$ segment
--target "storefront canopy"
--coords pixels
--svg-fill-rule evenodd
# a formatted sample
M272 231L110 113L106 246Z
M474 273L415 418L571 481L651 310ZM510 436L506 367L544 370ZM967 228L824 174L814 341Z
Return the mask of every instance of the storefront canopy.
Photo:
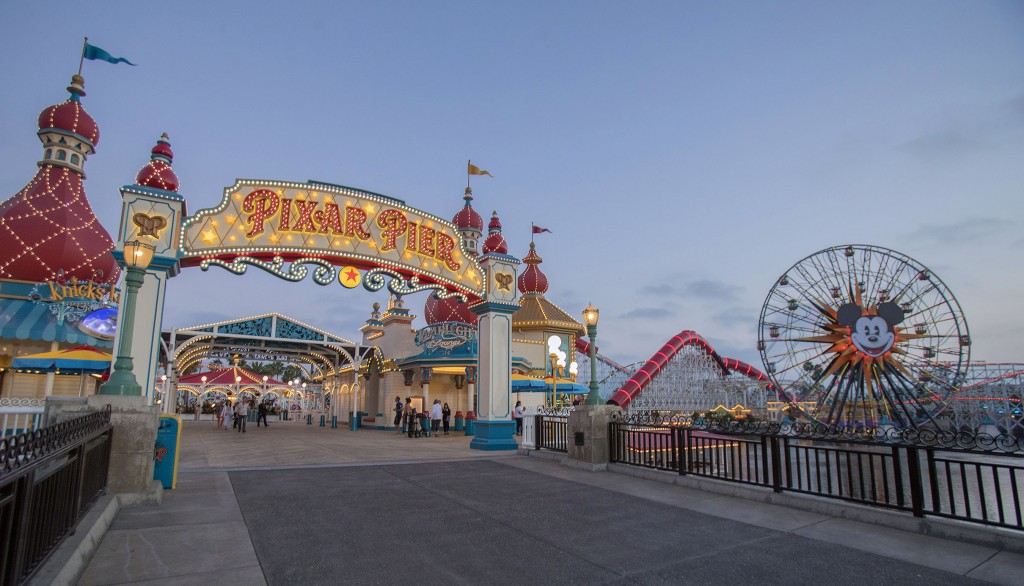
M559 393L566 394L586 394L590 392L587 386L579 384L569 379L561 378L557 378L553 387L551 377L540 379L529 377L523 375L513 374L511 384L511 392L550 392L554 390Z
M58 372L66 374L98 374L107 371L111 366L112 355L87 346L82 346L71 349L41 353L14 358L11 365L14 370L29 370L43 372Z

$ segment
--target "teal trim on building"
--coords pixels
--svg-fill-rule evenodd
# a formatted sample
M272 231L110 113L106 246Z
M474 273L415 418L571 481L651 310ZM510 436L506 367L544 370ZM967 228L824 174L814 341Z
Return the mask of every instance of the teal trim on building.
M59 342L96 347L112 348L113 341L105 341L87 334L79 329L76 324L65 323L61 325L57 325L57 317L50 310L49 305L26 300L8 299L0 299L0 338L38 341Z

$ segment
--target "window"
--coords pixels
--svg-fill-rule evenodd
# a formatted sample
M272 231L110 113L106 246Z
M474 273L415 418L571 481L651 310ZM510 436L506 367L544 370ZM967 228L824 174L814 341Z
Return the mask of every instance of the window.
M66 152L62 150L58 150L57 155L57 159L62 161L66 160Z
M71 164L76 165L79 163L79 156L76 154L72 154L70 160Z

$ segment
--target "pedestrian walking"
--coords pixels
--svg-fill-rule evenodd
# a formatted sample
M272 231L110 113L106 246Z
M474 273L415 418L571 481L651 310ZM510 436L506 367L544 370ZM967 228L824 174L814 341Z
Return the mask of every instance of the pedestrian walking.
M246 421L249 409L248 401L239 398L235 405L235 413L237 420L237 431L244 433L246 430Z
M430 416L431 424L431 432L436 438L438 434L443 414L443 411L439 400L435 399L432 404Z
M404 408L403 407L400 397L396 395L395 399L394 412L394 423L398 434L402 434L402 421Z
M448 436L451 414L451 410L447 402L444 402L442 410L442 414L443 434Z
M411 402L411 398L407 397L403 411L403 432L408 432L409 436L413 438L411 426L410 424L415 422L415 410Z
M522 406L521 401L517 401L514 410L513 416L515 420L516 426L516 430L515 434L518 436L522 436L523 426L523 419L524 411Z
M225 418L224 407L224 402L217 405L215 414L217 423L217 428L219 429L223 427Z
M221 409L221 416L224 422L224 429L228 430L226 424L229 419L232 423L232 427L236 427L237 423L237 420L234 414L234 408L230 400L226 399L223 402Z
M268 411L268 406L265 400L260 402L258 409L257 428L260 424L261 419L264 427L268 427L267 417Z

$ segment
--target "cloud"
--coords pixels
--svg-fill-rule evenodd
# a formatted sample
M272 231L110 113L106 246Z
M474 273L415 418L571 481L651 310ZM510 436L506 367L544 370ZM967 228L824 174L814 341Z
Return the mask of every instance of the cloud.
M956 120L949 120L936 129L922 132L918 137L898 145L896 149L919 157L928 159L957 157L974 154L983 154L1010 145L1019 145L1024 127L1024 95L1010 99L995 107L990 107L981 111L961 113Z
M940 156L949 156L985 150L990 146L978 138L973 138L958 130L950 130L942 132L927 134L899 145L898 149L906 151L919 156L930 158Z
M985 240L1013 226L1013 221L996 218L968 218L959 222L948 224L924 224L909 234L908 238L912 241L929 241L937 243L954 244L961 244L974 243Z
M711 299L722 302L735 300L737 296L742 290L742 288L719 281L709 280L696 280L685 287L685 295L703 299Z
M657 285L649 285L645 286L640 289L640 294L646 294L660 296L672 295L675 294L675 290L672 286L665 284L661 284Z
M676 313L664 308L636 308L626 313L621 316L622 319L660 319L674 316Z

